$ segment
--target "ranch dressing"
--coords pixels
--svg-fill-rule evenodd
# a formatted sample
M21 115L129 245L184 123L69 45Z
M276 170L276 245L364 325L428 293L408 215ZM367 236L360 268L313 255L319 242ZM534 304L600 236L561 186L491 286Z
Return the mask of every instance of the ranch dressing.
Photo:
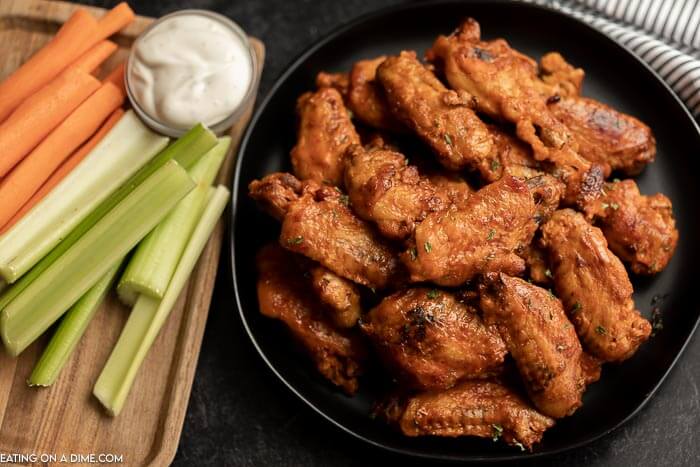
M240 106L250 91L254 65L249 45L242 32L234 30L228 20L206 12L189 11L166 16L145 33L134 45L128 68L128 84L131 97L146 115L167 127L185 131L200 122L210 127L228 119Z

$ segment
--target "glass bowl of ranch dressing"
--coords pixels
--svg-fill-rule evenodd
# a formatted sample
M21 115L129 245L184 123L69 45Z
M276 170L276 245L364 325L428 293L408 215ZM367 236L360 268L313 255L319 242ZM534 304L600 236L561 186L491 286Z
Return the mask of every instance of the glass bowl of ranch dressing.
M179 137L196 124L201 122L219 135L233 125L246 109L256 90L259 64L246 34L237 24L224 16L205 10L187 9L164 16L150 25L133 44L127 63L126 82L127 93L136 113L154 130L173 137Z

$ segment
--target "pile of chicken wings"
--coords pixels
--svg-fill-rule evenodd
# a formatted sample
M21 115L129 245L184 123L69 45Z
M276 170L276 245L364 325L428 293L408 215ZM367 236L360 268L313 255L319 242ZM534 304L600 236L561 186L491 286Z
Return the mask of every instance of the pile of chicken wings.
M580 94L585 72L567 63L559 53L548 53L538 62L511 47L504 39L482 40L479 24L470 17L450 36L440 36L421 62L414 50L357 62L348 73L319 73L316 90L298 98L298 142L291 152L292 173L274 173L249 184L249 195L282 224L278 243L264 246L257 257L260 312L285 324L324 377L350 395L356 392L369 361L380 362L394 389L377 403L375 412L408 436L474 436L498 439L522 448L531 448L559 418L569 416L581 406L585 388L600 377L602 363L628 360L649 337L652 327L635 307L628 270L637 275L654 275L665 269L679 240L670 200L662 194L642 195L633 179L655 158L656 144L650 128L635 118Z

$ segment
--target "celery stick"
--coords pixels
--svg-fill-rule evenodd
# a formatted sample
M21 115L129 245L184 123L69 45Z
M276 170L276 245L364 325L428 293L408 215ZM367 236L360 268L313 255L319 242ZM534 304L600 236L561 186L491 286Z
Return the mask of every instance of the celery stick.
M0 297L0 311L4 308L25 289L45 270L76 242L86 232L94 225L108 212L121 201L149 176L171 159L175 160L186 168L214 146L217 141L213 133L201 125L197 125L187 133L158 154L104 201L79 224L47 255Z
M14 282L34 265L54 247L100 203L167 145L168 139L150 131L130 110L80 164L53 190L11 229L0 238L0 273L8 283Z
M93 393L111 415L116 416L121 410L140 366L182 291L187 279L194 267L228 201L229 195L227 188L219 187L213 192L205 210L187 245L162 301L144 295L140 296L113 350L94 387Z
M64 316L59 326L35 367L27 382L29 386L40 386L44 387L51 386L56 380L60 372L77 345L108 292L119 270L119 263L110 269Z
M37 278L3 310L0 316L0 333L10 355L18 355L52 324L113 266L122 258L194 187L194 183L186 172L175 161L170 161L135 189L87 232L69 249Z
M198 184L197 188L185 197L167 217L140 244L130 262L118 286L119 298L128 305L133 306L138 294L145 294L153 298L162 298L189 238L203 210L208 191L216 176L230 145L230 138L221 138L218 144L199 160L188 173Z

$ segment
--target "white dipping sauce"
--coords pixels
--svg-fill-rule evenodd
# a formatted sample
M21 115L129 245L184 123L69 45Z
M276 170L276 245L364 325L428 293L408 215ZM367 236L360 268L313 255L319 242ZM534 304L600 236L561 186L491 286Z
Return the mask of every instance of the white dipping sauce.
M224 120L236 110L246 95L252 79L252 61L248 44L229 27L216 19L194 13L189 13L166 18L147 32L137 43L129 65L129 87L139 106L152 118L169 127L185 130L199 123L211 126Z

